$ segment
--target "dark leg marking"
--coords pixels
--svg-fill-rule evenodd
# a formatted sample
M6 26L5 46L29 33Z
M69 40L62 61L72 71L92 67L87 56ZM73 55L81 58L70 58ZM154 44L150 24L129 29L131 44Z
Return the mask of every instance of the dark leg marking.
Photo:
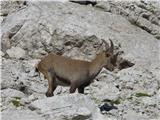
M75 84L71 84L70 91L70 93L74 93L76 91L76 87Z
M78 90L78 92L84 94L84 87L79 87Z

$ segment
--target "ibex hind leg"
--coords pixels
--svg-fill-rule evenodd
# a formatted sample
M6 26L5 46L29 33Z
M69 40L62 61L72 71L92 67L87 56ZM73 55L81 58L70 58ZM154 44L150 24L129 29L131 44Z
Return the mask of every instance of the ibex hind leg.
M78 88L78 92L84 94L84 87L82 86Z
M76 85L72 83L70 89L70 93L74 93L75 92L77 87L76 86Z
M48 89L46 93L46 96L49 97L53 96L54 94L53 93L57 86L56 83L56 79L55 74L53 69L49 69L46 77L48 81Z

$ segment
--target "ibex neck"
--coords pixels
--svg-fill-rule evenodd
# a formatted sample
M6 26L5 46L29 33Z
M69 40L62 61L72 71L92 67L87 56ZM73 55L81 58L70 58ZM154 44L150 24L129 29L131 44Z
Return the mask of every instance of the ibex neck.
M90 75L92 78L96 77L103 67L104 63L103 64L103 59L102 54L98 54L100 55L97 55L95 59L91 61L90 66Z

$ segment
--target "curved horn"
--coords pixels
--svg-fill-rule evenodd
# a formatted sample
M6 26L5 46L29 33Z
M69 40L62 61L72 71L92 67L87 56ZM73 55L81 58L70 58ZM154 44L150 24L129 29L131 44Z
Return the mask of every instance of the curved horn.
M105 49L108 51L109 50L109 46L107 42L103 39L102 40L105 45Z
M109 39L110 41L111 46L110 47L109 52L113 53L114 47L114 45L111 39Z

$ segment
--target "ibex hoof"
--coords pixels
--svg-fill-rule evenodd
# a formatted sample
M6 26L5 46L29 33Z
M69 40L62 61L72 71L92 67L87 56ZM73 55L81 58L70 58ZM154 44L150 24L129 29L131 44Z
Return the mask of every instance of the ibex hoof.
M46 93L47 98L48 97L52 97L53 95L53 93L47 92Z

